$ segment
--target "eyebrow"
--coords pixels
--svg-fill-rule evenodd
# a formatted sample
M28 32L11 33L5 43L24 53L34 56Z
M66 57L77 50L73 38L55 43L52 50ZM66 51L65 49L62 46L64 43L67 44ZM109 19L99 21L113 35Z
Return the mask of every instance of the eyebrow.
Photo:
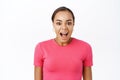
M67 21L72 21L72 19L68 19Z
M63 21L58 19L55 21L61 21L59 22Z
M58 19L55 21L59 21L61 22L63 21ZM65 20L68 21L72 21L72 19L67 19L69 20Z

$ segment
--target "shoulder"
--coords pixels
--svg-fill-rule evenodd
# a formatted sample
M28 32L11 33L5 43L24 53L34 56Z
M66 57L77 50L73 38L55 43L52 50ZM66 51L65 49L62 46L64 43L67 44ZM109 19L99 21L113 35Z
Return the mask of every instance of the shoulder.
M37 43L37 46L44 46L51 45L51 44L53 40L54 39L50 39L48 40L42 41Z
M86 41L75 38L73 38L73 43L79 45L77 46L87 47L91 48L91 45L87 42Z

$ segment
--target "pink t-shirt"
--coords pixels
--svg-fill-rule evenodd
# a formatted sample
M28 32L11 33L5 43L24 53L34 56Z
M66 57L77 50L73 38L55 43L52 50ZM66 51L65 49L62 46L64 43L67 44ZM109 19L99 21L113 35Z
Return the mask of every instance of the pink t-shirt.
M91 66L93 65L92 58L92 53L91 46L87 43L81 40L80 40L73 38L72 37L72 41L66 46L59 46L54 40L54 39L49 40L42 42L38 43L35 49L34 60L34 65L37 66L43 67L43 80L81 80L82 76L82 72L83 66Z

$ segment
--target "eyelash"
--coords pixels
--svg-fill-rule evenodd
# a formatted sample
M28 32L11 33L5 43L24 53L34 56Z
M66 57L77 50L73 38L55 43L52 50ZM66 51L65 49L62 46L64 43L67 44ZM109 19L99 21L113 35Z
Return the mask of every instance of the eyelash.
M67 25L72 25L72 22L67 22ZM58 22L55 24L60 25L63 23Z
M73 23L71 22L67 22L68 25L71 25Z
M59 22L55 23L58 25L61 25L61 23Z

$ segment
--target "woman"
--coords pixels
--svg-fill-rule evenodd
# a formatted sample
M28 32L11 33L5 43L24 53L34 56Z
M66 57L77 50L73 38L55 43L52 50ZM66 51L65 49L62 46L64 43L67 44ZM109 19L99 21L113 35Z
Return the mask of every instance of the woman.
M92 80L92 73L91 69L92 63L92 52L91 48L89 44L81 40L79 40L75 38L71 37L71 35L73 31L75 20L74 14L73 13L69 8L63 7L58 7L54 12L52 16L52 20L53 26L55 30L56 36L56 38L45 41L38 43L35 49L34 62L34 80L82 80L82 76L83 76L83 80Z

